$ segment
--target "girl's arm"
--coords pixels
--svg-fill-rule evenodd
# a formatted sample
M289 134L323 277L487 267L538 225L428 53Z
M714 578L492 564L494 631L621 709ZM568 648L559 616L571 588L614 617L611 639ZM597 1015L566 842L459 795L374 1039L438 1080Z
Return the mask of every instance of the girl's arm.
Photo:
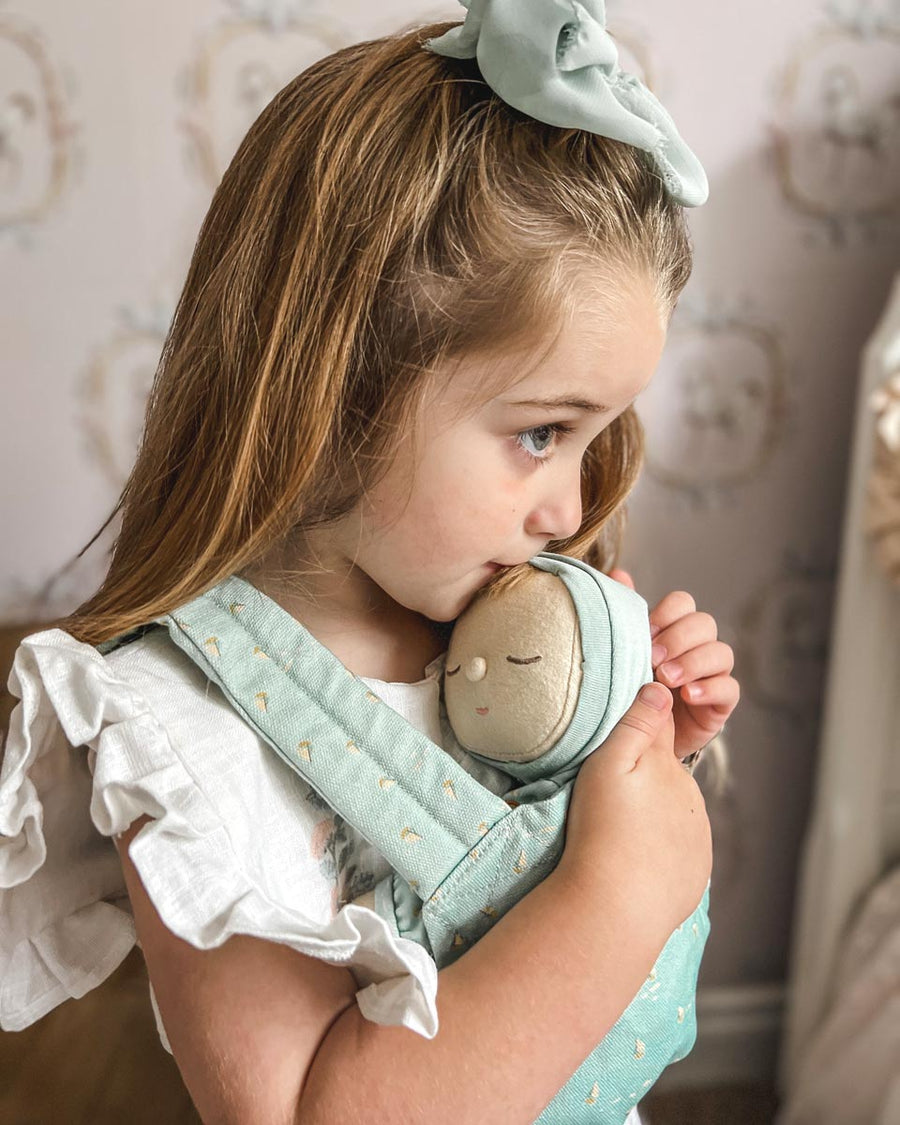
M356 982L350 971L264 940L237 935L215 950L199 950L168 931L156 912L127 853L127 844L149 817L142 817L116 839L139 937L163 1022L182 1078L205 1125L377 1125L428 1120L431 1125L524 1125L533 1121L620 1016L646 978L660 950L659 943L634 941L635 921L610 898L585 911L584 890L554 872L513 907L472 949L439 973L437 1000L440 1028L432 1041L406 1029L367 1022L355 1002Z
M200 951L172 935L158 917L127 854L127 842L148 818L142 818L117 840L137 928L165 1028L183 1079L206 1125L383 1125L427 1121L432 1125L530 1125L604 1037L639 990L672 931L699 903L711 869L711 834L701 792L674 755L670 693L658 683L650 688L665 697L662 711L647 705L644 690L607 739L581 766L568 809L564 852L552 873L514 905L472 948L438 974L439 1033L430 1041L409 1030L365 1021L355 1001L356 984L351 972L262 939L235 936L215 950Z
M151 817L142 816L114 841L119 852L138 935L166 1033L183 1080L205 1125L286 1125L297 1120L296 1108L316 1049L341 1011L355 1005L356 982L350 970L302 954L286 946L238 934L216 949L200 950L173 934L161 921L127 852L131 839Z
M661 944L645 937L625 896L587 903L576 885L567 885L557 870L529 892L459 959L439 972L437 999L440 1026L437 1036L429 1041L403 1028L380 1026L365 1020L356 1004L340 1014L315 1055L298 1107L297 1125L396 1125L428 1121L430 1125L530 1125L609 1031L638 992L660 952Z

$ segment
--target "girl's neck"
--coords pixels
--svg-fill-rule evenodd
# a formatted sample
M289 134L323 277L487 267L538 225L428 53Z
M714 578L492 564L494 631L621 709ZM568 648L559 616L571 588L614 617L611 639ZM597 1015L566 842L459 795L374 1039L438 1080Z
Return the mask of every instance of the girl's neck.
M264 560L243 569L240 574L294 617L350 671L359 676L391 682L415 683L424 678L426 667L447 648L450 626L429 619L396 603L382 591L356 587L328 572L311 575L306 567L296 566L303 575L292 580L284 567L267 568Z

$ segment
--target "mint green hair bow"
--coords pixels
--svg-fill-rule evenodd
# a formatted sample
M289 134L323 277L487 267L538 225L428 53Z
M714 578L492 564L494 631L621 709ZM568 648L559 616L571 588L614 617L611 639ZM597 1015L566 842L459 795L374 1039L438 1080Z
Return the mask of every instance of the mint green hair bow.
M617 47L606 29L605 0L459 0L467 12L464 22L438 37L425 41L424 49L454 58L476 58L484 80L505 103L538 120L554 126L579 128L636 146L652 154L669 192L682 206L700 206L708 198L708 181L701 163L681 138L672 119L651 91L634 75L619 68Z

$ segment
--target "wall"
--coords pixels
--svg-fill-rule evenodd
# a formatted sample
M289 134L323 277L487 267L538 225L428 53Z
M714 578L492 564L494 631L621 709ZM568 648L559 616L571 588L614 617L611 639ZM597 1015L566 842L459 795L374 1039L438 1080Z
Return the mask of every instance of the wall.
M775 1032L786 965L798 855L810 805L860 348L876 323L897 265L900 237L900 6L859 0L744 3L610 3L607 24L622 48L621 62L651 85L709 172L710 202L689 214L696 253L694 274L678 308L658 375L637 404L648 433L648 465L632 499L625 565L651 606L671 589L688 589L734 650L743 699L728 729L735 783L724 795L708 797L716 845L710 936L700 981L708 1022ZM456 3L271 0L158 0L151 5L21 0L0 6L0 272L3 279L1 461L5 481L0 538L0 622L41 620L74 607L100 580L109 533L57 582L47 580L89 540L112 508L134 455L145 398L202 215L237 142L261 107L292 75L329 50L409 24L464 15Z

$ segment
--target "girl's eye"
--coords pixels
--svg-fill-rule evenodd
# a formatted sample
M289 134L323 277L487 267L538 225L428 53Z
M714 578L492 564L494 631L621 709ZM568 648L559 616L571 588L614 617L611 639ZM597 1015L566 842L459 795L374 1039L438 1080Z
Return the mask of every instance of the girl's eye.
M552 438L561 434L569 434L574 431L574 427L560 422L554 422L531 428L516 435L516 442L531 461L542 463L548 461L551 454L543 452L548 449ZM537 435L537 444L539 448L537 452L533 452L523 443L526 439L530 440L533 435Z

